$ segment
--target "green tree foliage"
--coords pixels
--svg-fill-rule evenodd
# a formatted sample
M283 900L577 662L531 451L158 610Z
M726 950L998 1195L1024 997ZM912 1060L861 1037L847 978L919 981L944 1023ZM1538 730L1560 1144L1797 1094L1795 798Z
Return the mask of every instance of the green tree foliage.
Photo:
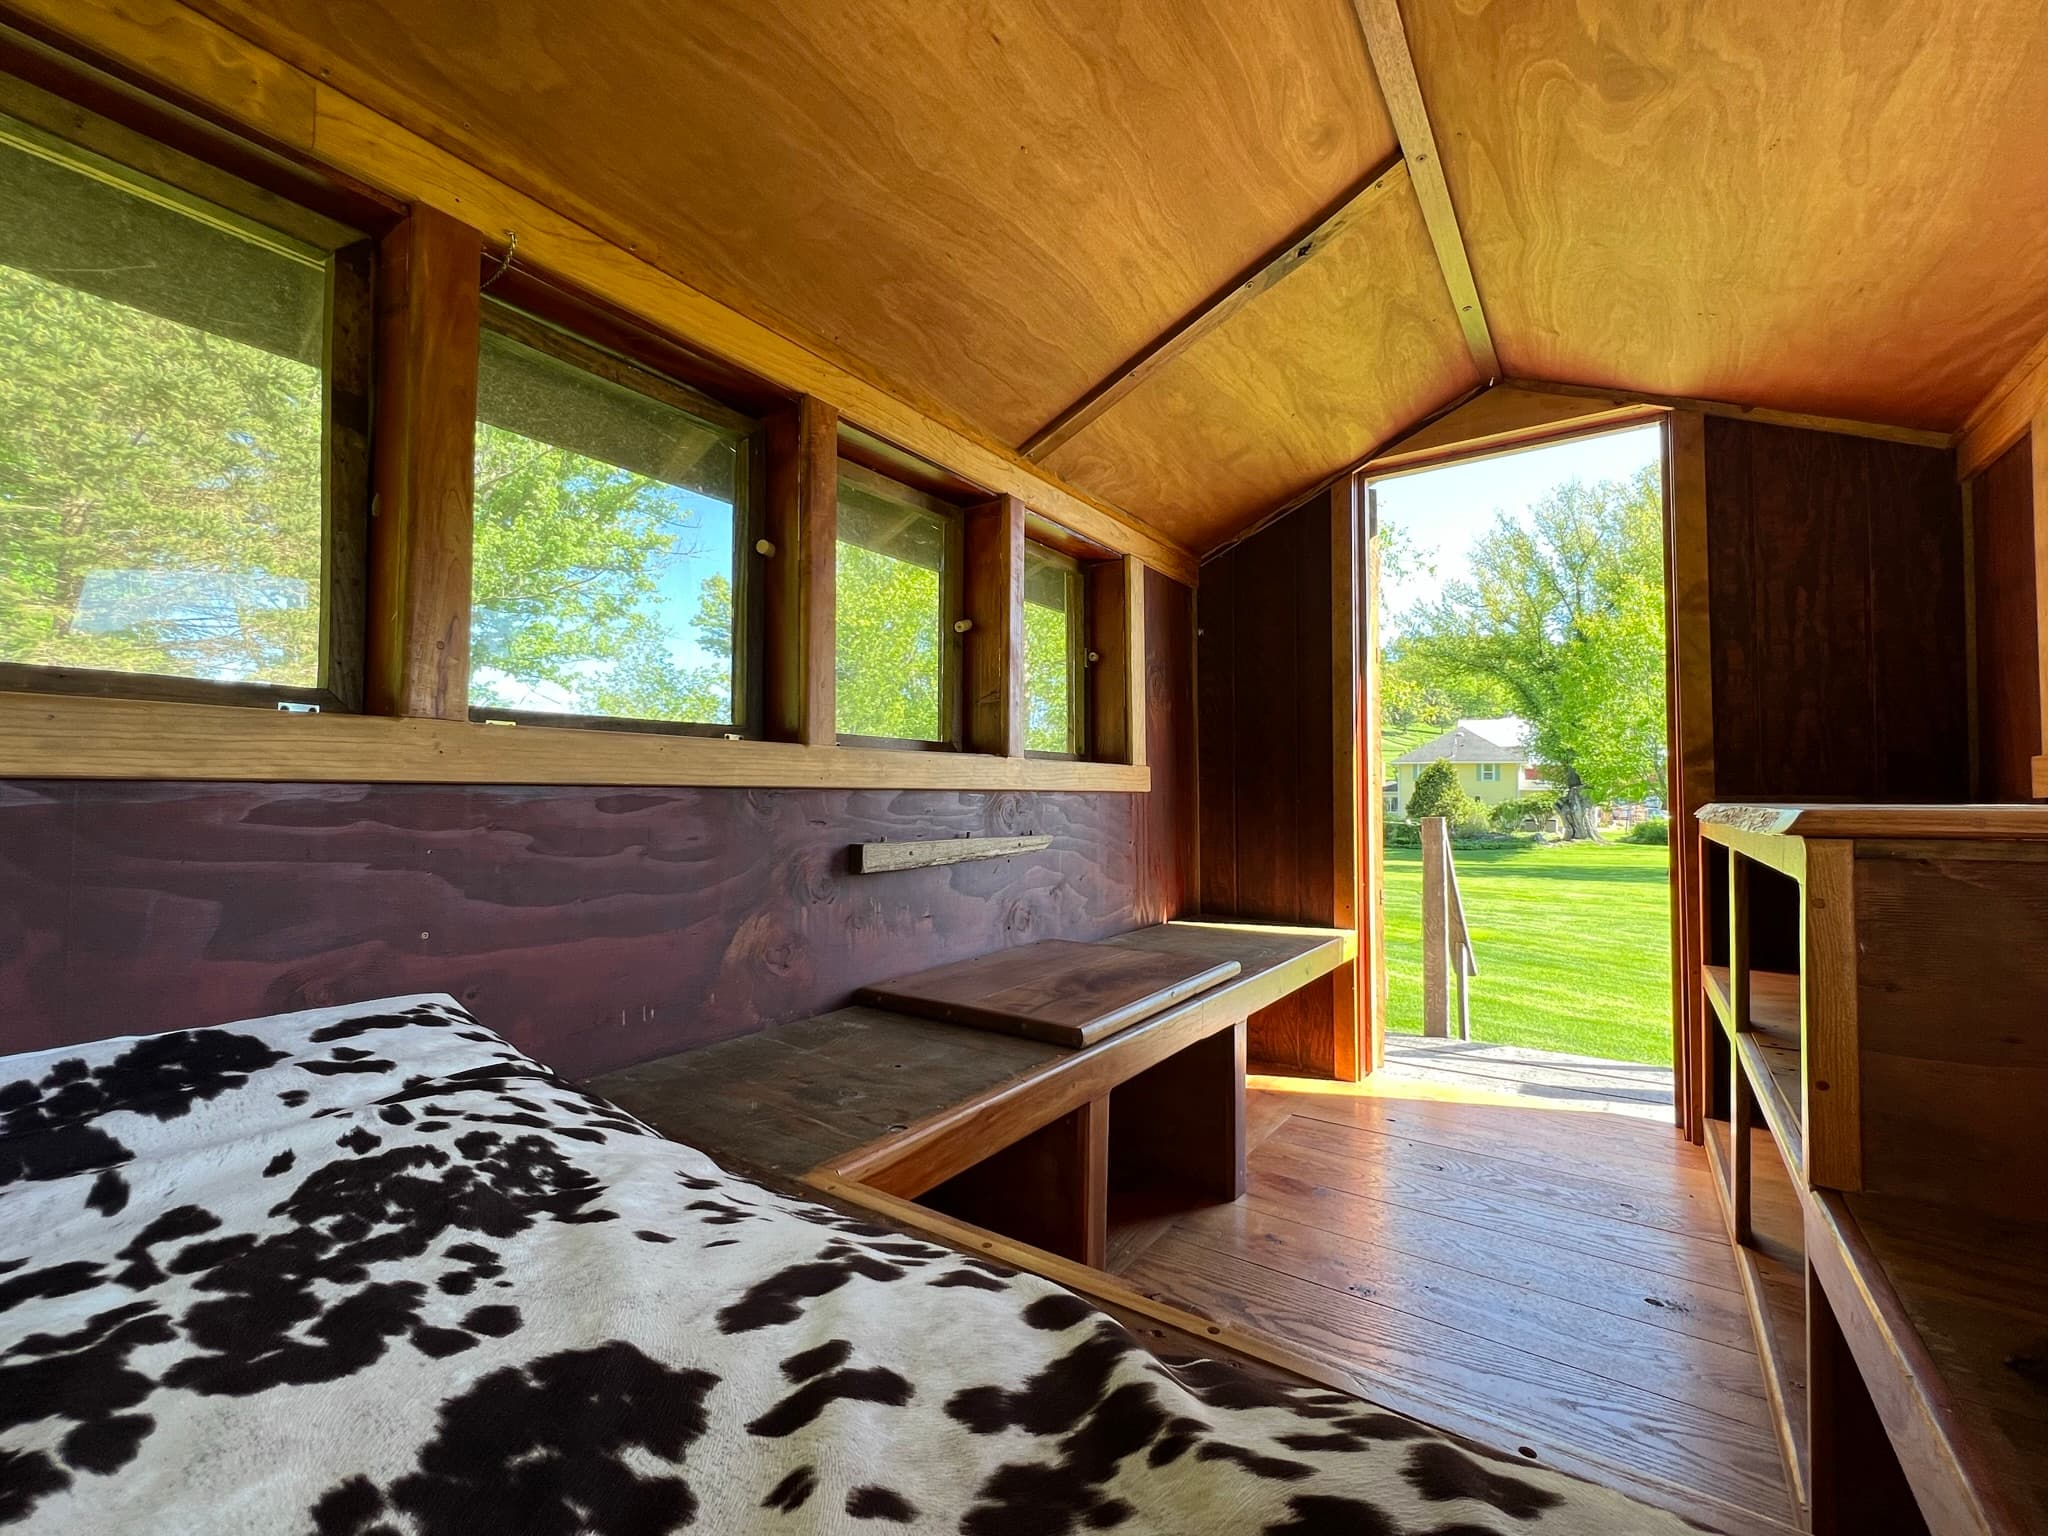
M1484 824L1485 808L1462 787L1452 764L1446 760L1439 760L1421 767L1407 802L1407 819L1418 822L1431 817L1444 817L1455 827L1469 827Z
M0 661L306 685L316 683L320 639L317 594L322 570L321 393L317 369L10 268L0 267ZM95 578L141 621L108 626L79 611L88 578Z
M1392 727L1431 726L1446 730L1460 718L1497 716L1511 709L1505 689L1491 679L1443 675L1411 655L1384 604L1385 585L1418 574L1435 574L1435 550L1417 545L1404 525L1383 518L1375 540L1375 600L1382 617L1380 704L1382 724Z
M1532 722L1534 759L1561 780L1560 812L1576 835L1591 835L1585 809L1591 802L1663 790L1665 727L1661 499L1658 470L1650 465L1627 482L1565 483L1536 505L1528 528L1504 516L1473 546L1471 579L1447 584L1439 598L1402 616L1404 660L1448 689L1482 684L1500 689L1514 712Z
M838 543L836 680L838 729L848 734L933 741L940 737L940 648L943 643L941 574L938 570L842 541Z
M1496 831L1511 832L1530 822L1539 822L1555 811L1558 798L1556 791L1543 791L1500 802L1492 806L1487 813L1488 822Z
M712 663L684 664L672 655L676 625L658 602L662 578L673 563L698 552L696 514L664 483L482 422L477 428L471 696L485 706L521 707L532 688L546 688L576 713L722 724L732 720L732 593L730 577L715 574L702 582L690 627Z
M1074 751L1075 745L1070 739L1070 688L1068 614L1047 604L1026 603L1024 610L1026 672L1026 745L1028 750L1059 753Z

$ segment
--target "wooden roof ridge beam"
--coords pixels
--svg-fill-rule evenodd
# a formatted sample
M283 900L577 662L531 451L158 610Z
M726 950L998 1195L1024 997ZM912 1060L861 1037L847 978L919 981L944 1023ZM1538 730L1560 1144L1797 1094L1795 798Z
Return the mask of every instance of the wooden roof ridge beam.
M1443 171L1397 0L1352 0L1379 87L1400 142L1429 237L1473 360L1485 381L1499 380L1503 372L1485 315Z
M1379 164L1314 223L1278 245L1251 268L1217 291L1040 428L1018 450L1028 460L1038 462L1081 432L1131 390L1201 336L1296 271L1407 179L1406 160L1398 153Z

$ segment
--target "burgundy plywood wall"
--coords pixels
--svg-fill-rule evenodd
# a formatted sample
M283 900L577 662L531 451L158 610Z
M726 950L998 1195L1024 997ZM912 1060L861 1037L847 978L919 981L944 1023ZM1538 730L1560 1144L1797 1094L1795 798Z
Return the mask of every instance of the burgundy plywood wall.
M572 1076L593 1073L842 1004L863 983L1038 938L1101 938L1180 913L1193 839L1192 593L1148 572L1147 599L1151 795L347 785L0 782L0 1053L404 992L449 991L527 1050ZM858 840L1032 832L1053 837L1046 853L900 874L852 876L846 848Z
M1707 519L1716 798L1727 800L1823 798L1890 801L1962 801L1971 795L1963 517L1952 457L1946 451L1708 416L1706 420Z
M2032 759L2042 751L2031 444L2026 435L1971 483L1975 580L1975 617L1978 693L1979 798L2022 802L2032 800Z

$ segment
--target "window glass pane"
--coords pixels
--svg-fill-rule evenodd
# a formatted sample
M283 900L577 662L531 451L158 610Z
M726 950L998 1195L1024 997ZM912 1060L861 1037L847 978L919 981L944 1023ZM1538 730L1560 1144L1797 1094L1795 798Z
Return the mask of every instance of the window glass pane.
M709 724L733 724L737 694L734 613L738 529L744 527L746 436L487 329L481 341L476 464L471 700L486 708Z
M1078 755L1081 751L1078 664L1080 657L1080 583L1077 569L1037 546L1027 543L1025 561L1025 677L1027 750Z
M327 291L326 254L0 117L0 661L313 688L321 682L323 350Z
M929 741L942 740L944 593L947 523L943 517L842 478L839 487L837 563L836 717L841 734Z

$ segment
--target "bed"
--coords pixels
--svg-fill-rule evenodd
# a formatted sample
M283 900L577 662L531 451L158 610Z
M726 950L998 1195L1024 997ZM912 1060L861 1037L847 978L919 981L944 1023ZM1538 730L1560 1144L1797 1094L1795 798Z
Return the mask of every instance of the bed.
M1328 1390L1258 1379L1214 1361L1156 1359L1106 1316L1050 1283L743 1181L552 1074L441 996L418 996L0 1058L0 1529L36 1532L286 1532L320 1536L906 1530L1021 1536L1083 1531L1468 1536L1484 1532L1654 1533L1691 1527L1612 1491L1490 1455Z

